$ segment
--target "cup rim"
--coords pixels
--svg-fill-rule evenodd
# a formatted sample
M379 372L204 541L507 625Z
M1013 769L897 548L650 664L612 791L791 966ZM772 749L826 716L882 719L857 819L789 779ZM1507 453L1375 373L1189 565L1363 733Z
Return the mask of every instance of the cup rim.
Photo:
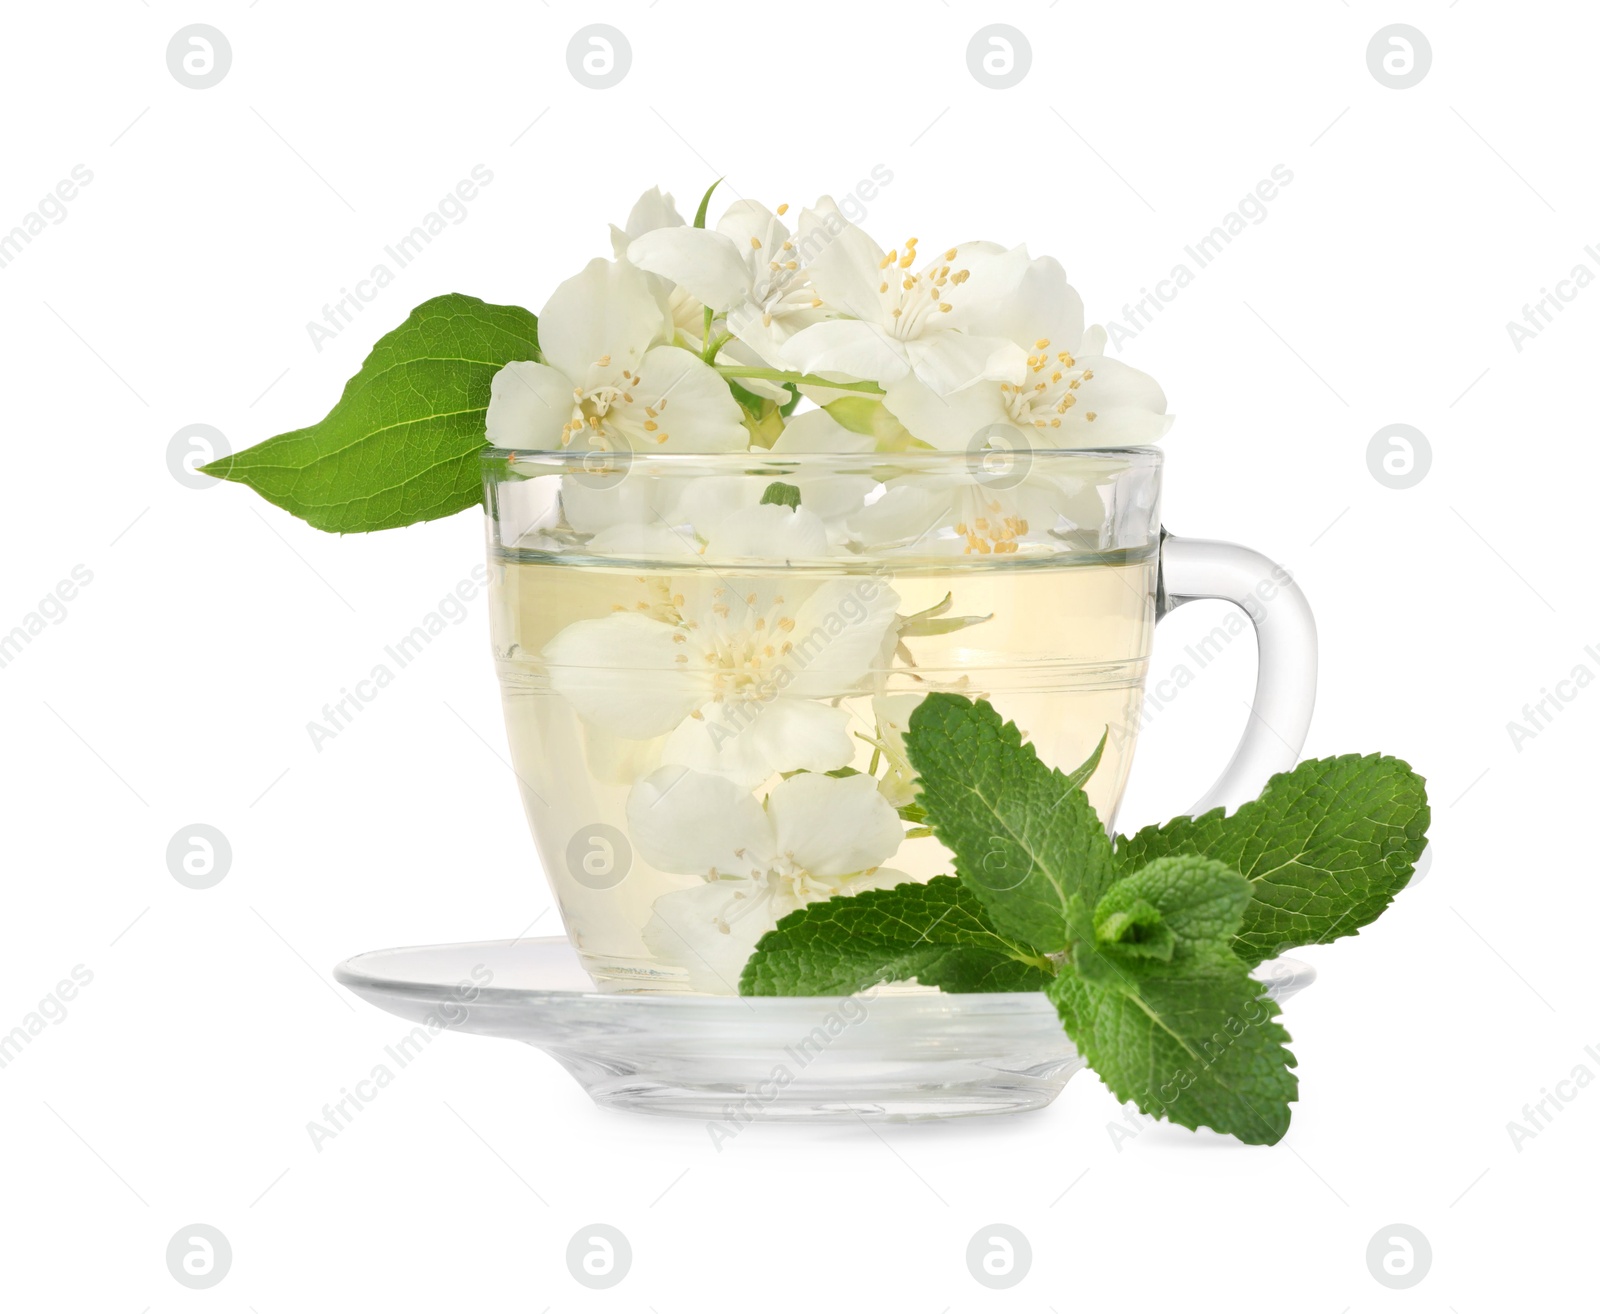
M852 468L893 466L912 469L971 464L980 454L964 449L916 449L900 451L803 451L779 452L757 447L726 452L669 452L622 449L615 451L529 448L488 445L480 451L480 463L505 465L525 460L536 464L583 467L586 461L611 457L625 464L644 464L665 468L707 466L726 469L731 473L748 473L752 463L767 465L835 465ZM1030 461L1042 460L1056 465L1077 461L1120 462L1129 467L1144 465L1160 467L1166 456L1163 448L1153 445L1094 448L1054 448L1030 447L1019 451Z

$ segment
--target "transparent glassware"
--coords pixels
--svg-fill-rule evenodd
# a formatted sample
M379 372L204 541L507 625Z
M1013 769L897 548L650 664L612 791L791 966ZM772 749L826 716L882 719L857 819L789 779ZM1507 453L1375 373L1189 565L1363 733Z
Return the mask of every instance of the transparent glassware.
M902 732L914 705L933 690L984 698L1022 728L1045 762L1069 770L1106 742L1086 793L1109 828L1131 769L1154 626L1178 604L1205 596L1237 603L1253 622L1260 652L1255 707L1238 752L1195 809L1241 803L1298 758L1315 696L1315 629L1303 596L1284 570L1244 547L1166 535L1160 524L1161 452L1136 450L858 453L753 451L715 455L487 450L484 459L493 644L513 761L538 852L580 961L603 990L732 994L753 944L783 913L816 899L951 872L950 854L919 829Z
M729 997L595 992L572 947L556 937L384 950L358 955L335 968L335 979L365 1000L434 1033L441 1030L518 1040L543 1050L561 1064L601 1107L706 1120L709 1138L719 1148L753 1122L899 1122L1027 1111L1046 1106L1084 1065L1043 992L959 994L880 988L851 997ZM1268 996L1281 1004L1315 980L1315 971L1305 963L1282 957L1255 970Z

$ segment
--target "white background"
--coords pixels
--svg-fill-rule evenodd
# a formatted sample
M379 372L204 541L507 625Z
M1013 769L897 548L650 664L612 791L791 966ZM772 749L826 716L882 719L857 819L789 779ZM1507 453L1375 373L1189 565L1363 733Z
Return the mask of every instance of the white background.
M1519 352L1505 327L1600 241L1592 7L1460 3L1140 4L387 4L108 2L7 7L0 49L0 231L83 163L94 179L0 275L7 417L0 499L0 630L9 630L80 563L94 580L0 675L8 849L0 944L0 1032L18 1024L79 963L94 980L2 1071L4 1303L26 1310L725 1309L1069 1310L1100 1300L1125 1308L1489 1311L1592 1300L1592 1192L1600 1091L1591 1085L1519 1150L1506 1125L1600 1046L1592 964L1595 687L1518 750L1506 725L1581 662L1600 674L1591 556L1595 426L1591 390L1600 290L1585 290ZM1256 1149L1161 1127L1113 1138L1122 1111L1090 1075L1042 1114L920 1127L750 1130L717 1152L700 1124L601 1114L545 1056L511 1044L446 1034L320 1153L305 1129L407 1029L331 984L332 964L366 948L555 930L504 752L481 601L320 753L305 729L480 560L475 515L364 538L322 536L235 486L189 489L168 473L167 444L183 425L216 425L235 449L321 417L374 341L424 298L453 289L537 308L656 181L689 209L710 179L773 204L847 190L879 163L894 174L864 222L885 241L1017 240L1061 257L1095 319L1115 318L1280 163L1294 182L1122 352L1165 383L1174 412L1164 518L1176 531L1245 541L1288 564L1312 599L1322 631L1322 694L1307 753L1388 750L1427 774L1435 807L1433 868L1361 937L1308 953L1322 979L1287 1008L1304 1092L1284 1143ZM1153 718L1122 821L1164 818L1196 798L1243 726L1254 655L1240 643ZM480 162L494 179L448 231L320 353L305 327ZM566 1272L567 1238L594 1220L624 1229L635 1257L623 1286L591 1293ZM967 1239L994 1221L1023 1229L1035 1258L1021 1286L991 1293L967 1275ZM167 1239L195 1221L222 1229L235 1257L222 1285L193 1293L167 1274ZM1392 1292L1368 1275L1368 1238L1396 1221L1422 1229L1434 1258L1421 1285ZM194 821L220 827L234 849L227 878L195 892L168 875L168 839ZM622 29L634 61L621 85L597 92L568 74L567 41L592 21ZM1027 35L1033 67L1014 89L989 90L967 72L968 39L994 21ZM1368 40L1395 21L1425 32L1434 62L1419 85L1392 91L1368 72ZM194 21L225 32L233 65L216 87L192 91L167 70L168 40ZM1368 472L1368 439L1392 422L1426 433L1433 466L1414 488L1388 489ZM1151 673L1172 673L1221 612L1194 607L1163 624Z

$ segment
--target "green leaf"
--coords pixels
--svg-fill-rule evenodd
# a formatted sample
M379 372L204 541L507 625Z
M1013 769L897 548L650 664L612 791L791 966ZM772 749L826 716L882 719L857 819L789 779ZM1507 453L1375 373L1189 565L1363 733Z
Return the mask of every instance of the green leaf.
M203 467L204 473L250 486L263 497L322 530L343 533L388 529L454 514L481 502L480 454L486 445L485 418L493 376L508 361L538 359L537 323L535 315L518 307L493 305L462 294L448 294L418 305L402 325L379 340L328 415L315 425L279 435Z
M1175 961L1205 953L1228 954L1252 894L1250 882L1220 861L1187 855L1154 860L1134 873L1118 880L1094 908L1096 939L1098 946ZM1143 944L1162 944L1159 954L1138 953Z
M987 702L973 702L950 693L929 694L912 714L906 741L908 757L919 776L920 799L936 837L953 853L958 877L982 902L1000 933L1048 952L1063 951L1073 939L1093 937L1090 910L1112 882L1113 864L1110 840L1079 786L1098 761L1099 752L1070 776L1044 765L1013 723L1005 722Z
M1047 989L1070 1036L1087 1061L1120 1099L1137 1103L1142 1110L1192 1128L1203 1124L1253 1143L1274 1143L1286 1131L1297 1086L1277 1009L1231 948L1251 893L1249 882L1218 860L1181 856L1157 859L1117 881L1094 908L1095 942L1076 942L1061 976Z
M1227 816L1219 808L1196 818L1179 818L1117 841L1117 867L1128 872L1160 856L1185 852L1218 859L1251 881L1253 896L1245 911L1234 951L1251 965L1296 946L1323 943L1352 934L1378 917L1409 880L1424 845L1430 816L1424 781L1404 761L1374 754L1310 760L1272 779L1260 797Z
M706 224L708 208L712 195L722 180L720 177L710 185L704 194L699 204L692 226L699 229L704 229Z
M1067 787L1073 789L1082 789L1099 765L1109 737L1109 726L1088 759L1078 767L1062 776Z
M1207 953L1171 962L1120 963L1113 971L1064 971L1046 988L1075 1047L1120 1101L1132 1101L1144 1112L1190 1128L1207 1126L1251 1144L1275 1144L1289 1127L1289 1104L1297 1097L1294 1056L1285 1048L1289 1035L1276 1020L1279 1011L1240 959L1228 953Z
M797 509L801 503L801 493L799 487L781 482L773 482L766 488L760 501L762 505L774 504Z
M741 995L816 995L849 994L879 983L912 979L950 992L1027 991L1042 989L1051 979L1044 960L998 934L985 917L983 906L957 879L943 875L923 884L911 883L818 902L788 914L760 940L741 974Z
M1104 899L1095 914L1096 943L1109 955L1114 951L1135 957L1149 957L1170 961L1176 951L1176 937L1171 927L1164 922L1159 909L1142 899L1131 899L1122 907L1106 909Z

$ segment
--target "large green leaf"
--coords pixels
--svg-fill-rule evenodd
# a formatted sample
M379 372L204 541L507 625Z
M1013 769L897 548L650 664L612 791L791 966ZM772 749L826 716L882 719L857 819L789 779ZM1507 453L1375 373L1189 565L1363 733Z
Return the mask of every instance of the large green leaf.
M281 434L203 467L208 475L246 484L268 500L322 530L343 533L382 530L447 516L478 504L481 499L480 455L485 445L485 419L493 376L509 361L537 359L537 317L520 307L493 305L462 294L448 294L423 303L397 328L380 339L327 417L315 425Z

